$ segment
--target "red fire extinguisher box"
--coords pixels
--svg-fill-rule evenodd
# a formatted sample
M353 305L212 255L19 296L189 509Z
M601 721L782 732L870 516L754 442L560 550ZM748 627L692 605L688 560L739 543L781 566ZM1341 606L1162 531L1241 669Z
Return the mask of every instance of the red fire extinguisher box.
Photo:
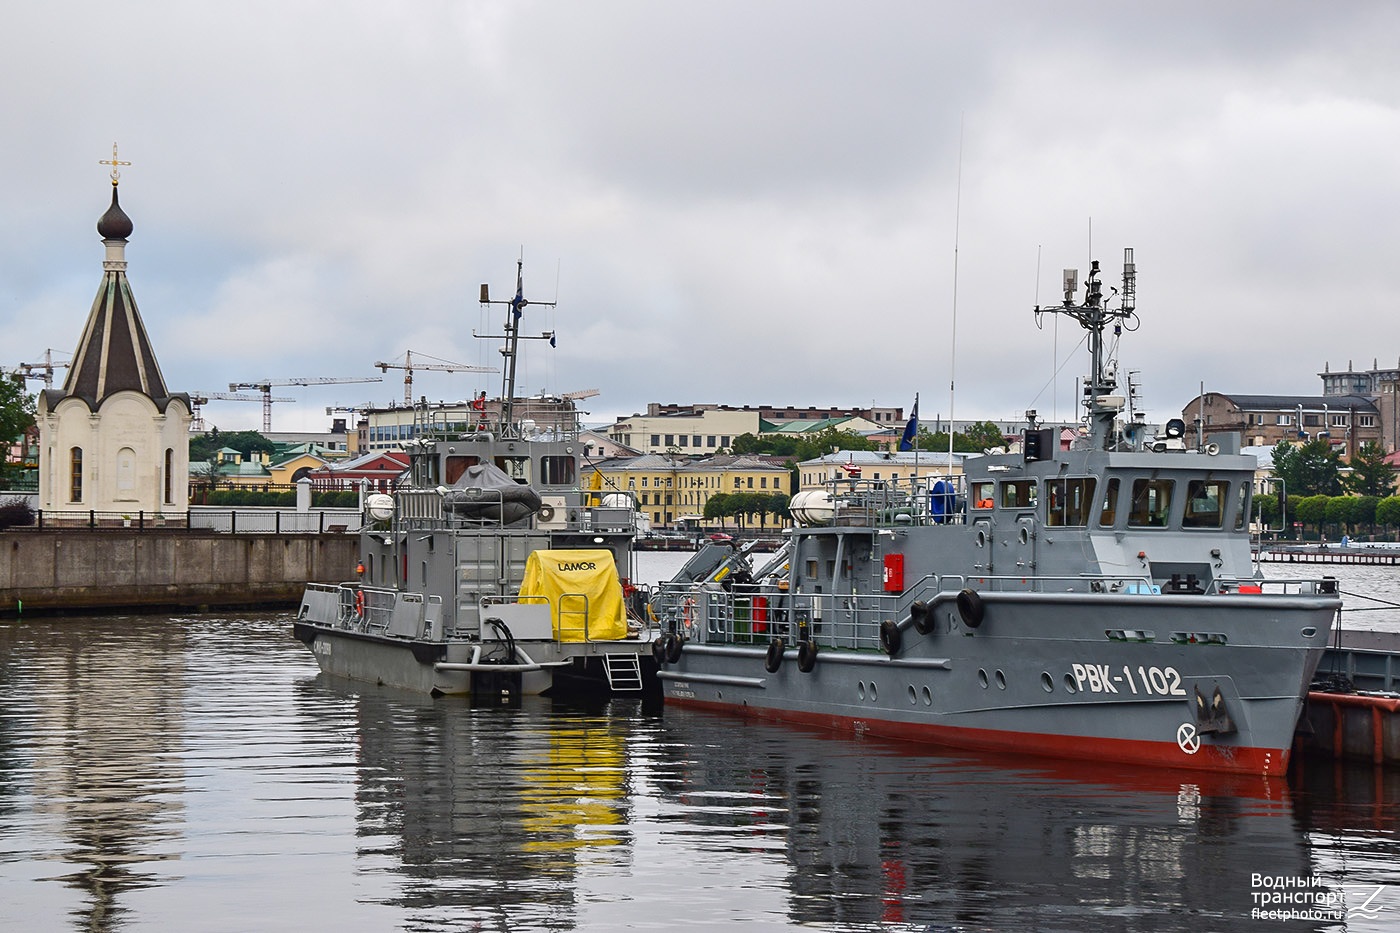
M902 593L904 589L904 554L885 554L884 558L883 575L883 587L886 592Z

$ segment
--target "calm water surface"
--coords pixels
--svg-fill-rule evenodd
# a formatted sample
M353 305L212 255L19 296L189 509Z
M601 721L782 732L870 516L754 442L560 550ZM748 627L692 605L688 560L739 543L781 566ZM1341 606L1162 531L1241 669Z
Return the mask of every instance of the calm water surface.
M707 930L742 921L748 929L897 930L1392 930L1400 927L1400 775L1324 764L1299 769L1284 783L943 753L616 700L593 709L530 699L519 710L475 709L459 699L432 700L324 678L290 631L290 614L192 617L30 618L0 622L0 929L47 931ZM1256 899L1278 879L1316 879L1346 921L1251 921Z

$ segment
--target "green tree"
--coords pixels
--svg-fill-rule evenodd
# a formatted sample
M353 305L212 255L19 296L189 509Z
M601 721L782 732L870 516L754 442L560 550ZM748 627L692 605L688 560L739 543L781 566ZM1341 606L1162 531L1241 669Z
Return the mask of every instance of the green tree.
M1278 527L1281 516L1278 496L1274 494L1260 494L1253 497L1254 510L1259 520L1266 529Z
M1375 514L1375 521L1382 526L1387 528L1400 526L1400 496L1389 496L1378 501Z
M226 448L238 450L246 462L254 452L275 452L276 444L257 431L221 432L215 428L205 434L192 436L189 442L189 457L191 461L212 461L217 451Z
M1364 443L1350 460L1351 473L1346 482L1346 486L1350 491L1363 496L1382 496L1389 495L1395 491L1396 470L1386 459L1385 450L1377 443L1368 441Z
M1296 500L1293 512L1295 519L1305 525L1312 525L1316 527L1320 534L1327 519L1327 508L1330 497L1321 495L1301 497Z
M22 438L24 434L35 422L35 397L24 390L24 385L9 378L0 377L0 446L0 464L8 458L9 444Z
M733 506L731 502L732 494L726 493L716 493L708 498L705 504L703 515L708 522L719 518L722 528L726 519L733 514Z
M1333 450L1326 439L1315 439L1304 444L1295 446L1282 442L1273 449L1273 474L1284 480L1288 494L1303 496L1333 496L1342 493L1339 452Z
M984 453L993 448L1006 446L1006 440L1002 431L993 422L985 421L969 425L965 432L956 432L951 439L954 452L969 453ZM916 444L920 450L936 452L949 450L949 434L943 431L931 432L921 426Z
M1380 498L1376 496L1363 495L1355 497L1355 504L1353 508L1353 521L1355 525L1365 525L1371 533L1375 531L1376 514Z
M1351 496L1337 496L1328 498L1325 511L1327 522L1339 528L1343 534L1349 534L1355 522L1358 511L1359 499Z
M790 498L788 495L781 493L773 493L768 496L768 502L765 507L765 511L774 515L781 520L786 520L790 518L789 506Z

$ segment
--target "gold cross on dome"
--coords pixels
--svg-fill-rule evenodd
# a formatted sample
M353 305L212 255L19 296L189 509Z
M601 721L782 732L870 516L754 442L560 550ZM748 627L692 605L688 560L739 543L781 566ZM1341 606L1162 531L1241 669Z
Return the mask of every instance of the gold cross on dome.
M108 160L99 160L99 164L112 165L111 177L112 183L116 187L119 182L119 171L118 166L128 166L132 164L130 161L120 161L118 158L118 147L116 142L113 143L112 159Z

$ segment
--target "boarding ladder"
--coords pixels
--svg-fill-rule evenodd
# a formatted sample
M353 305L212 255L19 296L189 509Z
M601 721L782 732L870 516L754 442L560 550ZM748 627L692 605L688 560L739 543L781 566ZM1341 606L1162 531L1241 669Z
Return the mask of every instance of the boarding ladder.
M638 655L634 653L624 653L620 654L603 654L604 668L610 689L614 692L634 692L642 690L642 680Z

